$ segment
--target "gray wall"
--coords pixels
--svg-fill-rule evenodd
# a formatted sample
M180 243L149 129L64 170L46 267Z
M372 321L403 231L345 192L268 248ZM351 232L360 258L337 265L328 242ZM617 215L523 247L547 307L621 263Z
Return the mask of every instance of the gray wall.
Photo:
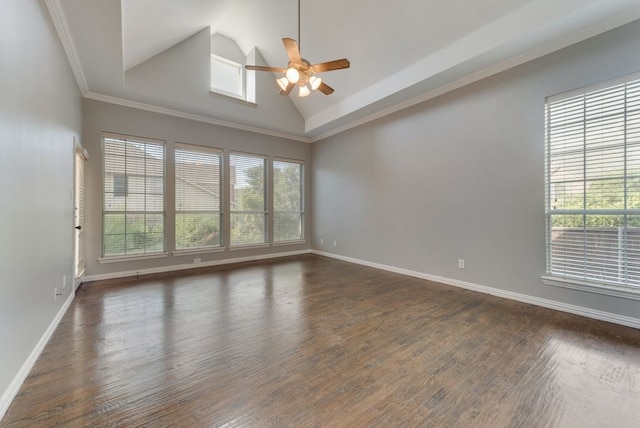
M74 137L79 138L81 127L81 106L80 95L63 50L43 2L35 0L3 0L0 18L0 273L0 377L0 394L4 393L69 296L72 290L73 238L73 185ZM54 288L61 288L64 274L67 278L67 286L54 303Z
M640 302L543 285L540 278L545 272L544 163L544 103L547 96L637 71L640 67L640 22L636 22L427 102L320 142L313 144L313 249L423 273L640 319ZM466 259L466 269L457 269L457 259Z
M239 151L305 161L307 177L311 162L311 148L309 144L227 128L101 102L85 99L83 105L83 142L90 155L87 167L86 233L86 275L92 277L150 269L166 268L171 266L189 264L197 257L204 263L230 259L310 249L310 243L253 249L248 249L190 255L170 255L166 258L101 264L97 260L101 257L102 179L101 135L102 131L162 140L166 142L166 220L167 250L173 251L171 238L174 229L172 212L174 208L173 193L173 165L171 161L176 142L221 148L227 157L230 151ZM306 198L305 237L309 238L311 229L310 180L306 179L305 190Z

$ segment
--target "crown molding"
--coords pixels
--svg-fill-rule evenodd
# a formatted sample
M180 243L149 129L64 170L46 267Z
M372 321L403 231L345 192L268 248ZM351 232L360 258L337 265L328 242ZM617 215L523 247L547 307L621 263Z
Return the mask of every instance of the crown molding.
M44 0L58 34L66 54L73 73L79 88L83 96L89 92L89 87L76 50L61 2L61 0Z
M63 10L61 0L45 0L46 4L67 56L78 85L83 97L104 102L201 122L244 131L306 143L314 143L424 102L483 79L515 67L585 40L633 21L640 18L640 8L617 15L607 20L582 29L562 38L532 49L524 53L495 64L405 101L395 104L361 118L349 121L343 125L331 128L326 132L313 137L295 135L213 118L108 95L91 92L83 71Z
M215 125L269 136L307 143L312 143L310 138L274 131L252 126L216 119L209 117L185 112L121 98L92 92L84 94L85 98L103 102L171 116Z
M636 8L632 13L626 12L604 21L575 32L562 38L532 49L524 53L490 66L457 80L400 103L391 106L356 120L349 122L342 126L334 128L311 139L312 143L322 140L381 118L432 99L475 82L534 60L583 41L631 22L640 18L640 8Z

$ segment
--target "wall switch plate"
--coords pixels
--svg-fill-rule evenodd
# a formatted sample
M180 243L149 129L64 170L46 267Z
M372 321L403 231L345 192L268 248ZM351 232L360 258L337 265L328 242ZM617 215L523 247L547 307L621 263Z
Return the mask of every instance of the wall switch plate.
M337 241L333 241L333 246L336 247L337 247Z
M463 259L459 259L458 262L458 268L463 269L465 268L465 260Z
M322 237L320 240L320 244L323 245L324 244L324 240Z
M66 286L66 275L63 275L62 286L63 290Z

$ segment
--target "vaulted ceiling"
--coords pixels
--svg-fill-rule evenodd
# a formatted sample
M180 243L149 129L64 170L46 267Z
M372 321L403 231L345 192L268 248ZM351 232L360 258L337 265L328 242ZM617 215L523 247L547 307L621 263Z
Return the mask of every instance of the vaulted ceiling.
M301 1L300 39L302 55L314 63L345 57L351 61L351 69L323 73L322 78L336 90L330 97L317 92L306 98L279 96L273 73L257 73L257 104L246 103L208 91L210 35L216 33L232 38L246 55L256 47L259 63L275 67L285 67L287 58L281 39L287 37L298 39L297 0L45 0L61 38L80 88L85 97L303 141L314 141L420 102L640 18L640 2L636 0L348 0Z

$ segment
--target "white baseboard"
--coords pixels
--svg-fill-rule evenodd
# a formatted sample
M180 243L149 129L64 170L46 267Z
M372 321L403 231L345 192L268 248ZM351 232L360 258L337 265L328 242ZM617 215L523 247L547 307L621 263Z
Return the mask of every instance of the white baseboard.
M0 398L0 419L1 421L8 409L23 383L28 375L56 329L61 320L70 306L75 296L73 289L68 298L62 306L37 344L7 389Z
M217 260L195 264L191 263L185 264L165 266L143 269L117 272L102 274L86 275L82 282L87 282L130 277L135 277L140 275L144 275L169 272L197 268L230 264L253 261L312 253L310 249L303 250L265 254L245 257Z
M437 276L415 271L358 259L321 251L312 250L311 253L383 270L431 281L453 286L512 300L556 310L612 323L640 329L640 319L592 309L527 295L458 280Z

